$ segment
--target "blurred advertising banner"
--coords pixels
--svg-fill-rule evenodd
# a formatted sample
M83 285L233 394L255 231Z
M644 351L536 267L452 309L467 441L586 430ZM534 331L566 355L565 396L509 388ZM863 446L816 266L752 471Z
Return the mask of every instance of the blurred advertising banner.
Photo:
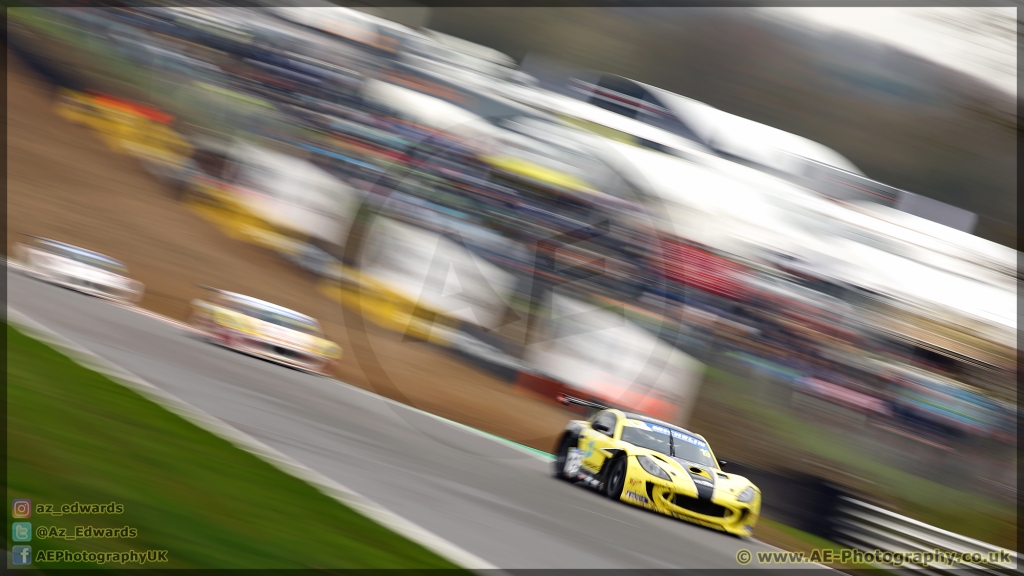
M551 299L551 317L547 323L544 337L526 347L524 360L535 370L566 385L579 395L617 407L650 415L667 421L685 424L696 400L703 373L703 364L625 319L621 314L554 293Z
M850 408L859 412L886 416L890 415L889 407L882 401L872 396L835 384L817 378L803 377L798 380L798 384L802 390L811 395Z
M742 283L744 267L730 260L677 241L667 240L662 243L665 262L663 271L667 279L730 299L740 299L746 295L747 291Z
M361 266L363 274L377 284L419 308L488 329L497 328L505 316L515 283L515 277L468 250L458 234L448 236L387 218L381 217L372 222L367 238Z
M343 244L350 228L361 199L362 193L302 158L238 141L227 153L225 163L216 183L216 195L229 200L230 204L276 228L336 245Z

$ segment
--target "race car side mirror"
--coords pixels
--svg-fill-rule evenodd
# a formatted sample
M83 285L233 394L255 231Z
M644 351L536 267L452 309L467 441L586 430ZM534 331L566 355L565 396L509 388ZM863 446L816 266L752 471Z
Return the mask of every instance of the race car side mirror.
M727 461L723 460L718 460L719 467L722 469L724 469L728 463Z

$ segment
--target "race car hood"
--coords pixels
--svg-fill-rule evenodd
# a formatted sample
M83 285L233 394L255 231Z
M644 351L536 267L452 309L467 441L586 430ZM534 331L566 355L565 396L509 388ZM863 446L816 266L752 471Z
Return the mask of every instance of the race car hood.
M288 346L292 346L307 350L311 350L318 353L323 353L336 347L333 343L325 339L309 334L253 318L247 317L250 326L253 334L269 342Z
M745 488L753 486L749 480L741 476L726 473L718 469L661 454L655 451L635 447L627 451L631 455L645 455L657 461L670 475L679 492L690 494L701 500L710 500L714 497L721 498L736 498Z
M126 278L117 274L100 269L95 267L65 259L59 259L55 269L67 274L72 275L83 280L96 283L119 286L127 286L130 281Z
M315 344L320 339L312 335L278 325L273 323L260 320L250 317L249 322L253 333L269 341L275 342L308 348Z
M745 477L726 473L718 469L699 465L685 461L674 460L686 471L690 480L695 484L698 499L710 499L714 496L721 497L735 498L744 490L749 487L753 487L752 483Z

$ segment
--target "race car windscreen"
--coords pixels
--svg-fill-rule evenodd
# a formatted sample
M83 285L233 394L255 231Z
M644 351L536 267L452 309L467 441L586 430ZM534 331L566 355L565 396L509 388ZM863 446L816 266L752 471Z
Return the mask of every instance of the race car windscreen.
M622 441L632 444L636 446L653 450L666 455L671 455L671 441L669 435L642 429L625 426L622 431Z
M718 468L717 464L706 444L703 447L699 445L695 445L677 438L673 438L673 457L713 468Z
M638 420L634 420L635 426L631 427L627 426L623 428L622 440L640 447L646 448L690 462L714 468L718 467L706 442L676 429L672 429L657 423Z
M107 259L82 251L68 249L58 246L50 246L46 248L55 254L82 264L103 270L109 272L122 275L127 273L125 267L115 261Z
M79 262L111 273L123 275L127 273L126 268L114 262L93 257L85 256L80 256L73 259Z
M235 302L231 304L231 308L247 316L282 327L317 336L321 333L318 326L294 317L289 316L266 309Z
M312 324L287 316L270 312L265 312L258 317L265 321L287 328L308 334L316 336L320 334L318 327Z

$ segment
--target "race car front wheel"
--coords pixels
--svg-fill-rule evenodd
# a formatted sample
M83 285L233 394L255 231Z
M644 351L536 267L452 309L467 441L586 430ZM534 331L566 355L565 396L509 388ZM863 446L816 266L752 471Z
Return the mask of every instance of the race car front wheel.
M556 457L554 463L554 476L559 479L574 483L579 480L574 476L568 476L566 473L566 464L569 457L569 450L575 448L578 441L577 436L568 432L564 434L556 452Z
M610 467L607 478L604 485L605 495L614 500L619 500L621 496L625 483L626 471L626 459L620 456L610 463Z
M198 336L200 339L210 343L219 343L218 339L212 334L211 325L205 317L197 313L193 312L188 319L188 325L194 328L198 331Z

